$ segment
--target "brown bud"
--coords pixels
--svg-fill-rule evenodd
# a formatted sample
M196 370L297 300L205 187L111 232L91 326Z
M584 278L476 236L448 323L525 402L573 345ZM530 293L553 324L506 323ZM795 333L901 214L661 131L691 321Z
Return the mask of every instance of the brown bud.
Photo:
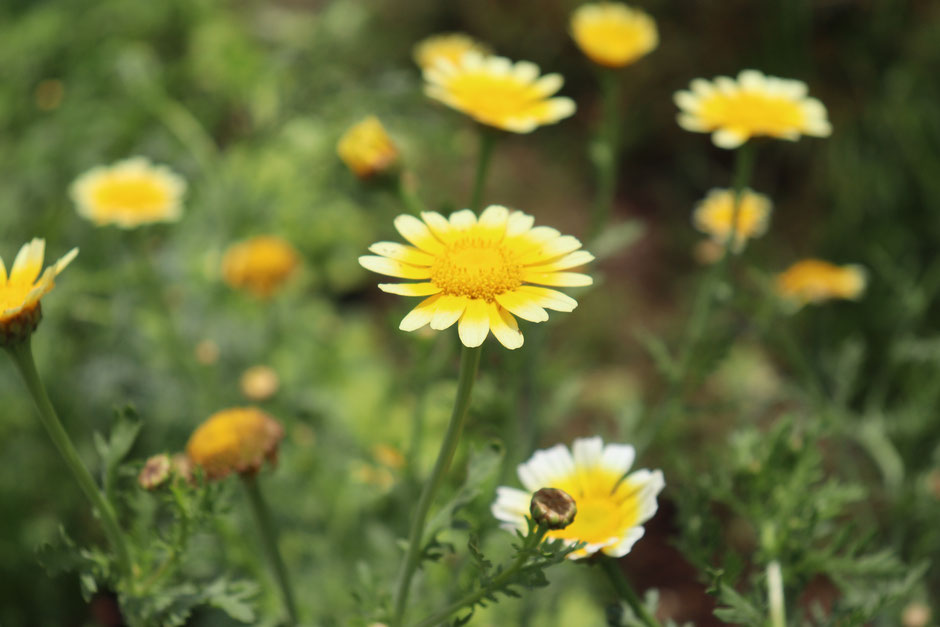
M15 315L5 320L0 320L0 347L8 348L21 343L31 336L36 329L42 317L41 307L38 301L33 308L24 309Z
M554 530L563 529L574 521L577 511L576 503L569 494L559 489L551 488L543 488L534 493L530 505L530 513L533 519L538 523Z
M160 454L152 456L148 459L138 476L138 482L145 490L153 490L161 486L169 479L171 472L171 462L170 457L166 454Z

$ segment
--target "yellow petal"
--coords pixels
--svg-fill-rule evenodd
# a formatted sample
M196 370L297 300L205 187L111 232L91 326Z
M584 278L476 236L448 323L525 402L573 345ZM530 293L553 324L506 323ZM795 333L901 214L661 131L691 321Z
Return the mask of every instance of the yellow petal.
M7 278L7 273L5 265L3 261L2 257L0 257L0 287L6 286Z
M578 304L576 300L558 291L547 288L527 285L519 286L516 291L533 299L533 302L544 308L564 312L569 312L574 310Z
M378 242L369 247L370 252L401 262L413 265L422 266L428 266L432 265L434 261L434 257L413 247L393 242Z
M12 267L10 271L9 280L12 283L27 284L32 284L36 279L41 271L45 248L45 243L43 239L35 238L30 242L23 245L15 257Z
M381 256L359 256L359 261L362 266L368 270L384 275L407 279L426 279L430 278L431 274L430 268L414 266L383 257Z
M465 310L470 300L465 297L449 295L443 295L437 303L433 316L430 322L430 328L437 330L443 330L448 328L458 321Z
M489 304L489 326L493 334L502 345L511 350L517 349L523 345L524 338L515 319L510 313L498 305Z
M431 283L395 283L391 284L378 284L379 289L387 293L405 296L427 296L439 293L441 291L440 288Z
M474 299L468 302L467 307L459 321L458 330L458 334L463 344L468 347L473 348L481 345L488 335L489 329L489 305L484 300Z
M565 270L576 267L581 266L593 261L594 256L587 251L579 250L564 256L559 259L543 265L531 266L527 269L532 272L553 272L561 270Z
M555 238L543 243L540 247L526 254L520 261L524 264L533 264L553 259L572 252L581 247L581 242L576 238L570 235L566 235Z
M587 286L592 284L593 280L590 276L578 273L559 272L547 273L527 272L523 274L523 280L527 282L542 285L561 287L574 287Z
M440 242L449 243L453 238L453 229L447 219L439 213L435 212L422 212L421 216L431 232Z
M459 230L464 230L475 225L477 221L475 214L470 209L464 209L452 213L449 220L452 227Z
M56 276L63 271L77 256L80 250L77 247L72 249L56 262L55 267L54 265Z
M413 216L404 214L398 216L394 221L394 226L401 234L405 239L418 248L432 254L438 254L444 250L443 244L435 238L425 223Z
M435 295L426 299L408 313L401 321L399 328L404 331L414 331L424 326L429 323L433 315L437 301L442 297L439 295Z
M526 320L533 322L542 322L548 319L548 315L546 311L535 302L534 299L517 292L507 292L496 296L496 301L503 307L512 313Z

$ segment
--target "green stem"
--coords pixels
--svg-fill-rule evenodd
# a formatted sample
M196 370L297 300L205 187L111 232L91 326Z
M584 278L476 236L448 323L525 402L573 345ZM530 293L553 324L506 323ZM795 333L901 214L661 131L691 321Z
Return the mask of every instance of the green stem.
M604 556L600 561L602 567L616 590L622 599L626 601L639 619L643 621L648 627L662 627L659 622L646 608L641 599L623 573L616 559Z
M595 142L593 158L596 167L597 189L592 216L590 239L595 239L603 230L609 220L615 196L620 133L618 112L620 96L618 81L619 75L613 70L605 69L600 72L603 111L601 125Z
M785 608L782 574L780 563L777 560L773 560L767 565L766 572L769 607L770 623L771 627L786 627Z
M495 132L480 126L480 145L475 177L471 195L471 200L469 208L474 211L479 211L482 207L484 189L491 159L497 136Z
M408 172L403 172L397 176L396 189L400 200L410 213L417 216L427 209L424 204L414 189L413 177Z
M454 613L465 607L471 607L494 591L500 589L506 582L511 580L526 564L533 551L537 548L548 531L548 527L539 527L533 536L526 539L526 543L512 564L486 586L475 592L470 593L420 621L414 627L435 627L440 625Z
M196 117L185 106L165 95L161 95L152 105L156 115L177 139L181 144L187 148L205 174L210 176L214 171L214 165L217 159L219 151L216 143Z
M242 475L242 480L248 496L252 511L259 529L262 541L263 549L276 578L283 600L284 605L289 617L289 624L295 626L298 622L298 615L292 589L287 570L277 545L277 533L273 523L269 509L259 488L256 476L252 475Z
M113 508L101 492L91 474L80 458L68 434L61 423L50 400L37 371L31 348L31 338L13 345L8 350L37 406L41 422L67 465L96 512L116 558L122 576L129 577L132 573L130 556L124 536L119 525Z
M406 556L399 572L394 600L394 614L393 627L400 627L404 618L411 581L420 559L425 523L434 497L441 484L454 456L466 417L482 351L481 347L471 348L464 346L462 349L457 393L451 418L435 464L420 496L411 526Z

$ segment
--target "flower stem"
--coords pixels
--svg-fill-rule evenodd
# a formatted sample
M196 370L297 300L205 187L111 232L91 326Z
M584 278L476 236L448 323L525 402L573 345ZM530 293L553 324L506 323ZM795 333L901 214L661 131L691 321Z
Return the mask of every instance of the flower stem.
M592 240L597 238L609 221L616 190L616 178L620 132L618 113L620 93L618 82L619 75L614 70L604 69L599 73L602 96L602 117L600 131L595 141L592 157L597 171L597 190L593 209L590 236Z
M407 172L402 172L397 176L396 185L396 190L402 203L412 215L419 216L426 208L420 197L416 193L414 187L414 176Z
M37 406L41 422L84 493L91 502L101 522L111 547L115 554L121 576L128 578L131 574L131 561L125 538L120 528L113 508L101 492L91 474L80 458L69 436L59 419L38 374L31 348L31 338L25 340L7 348Z
M480 145L473 188L472 189L471 200L469 208L474 211L479 211L482 207L484 189L491 159L497 136L494 132L486 128L480 127Z
M784 596L781 566L777 560L773 560L767 566L766 571L769 605L770 623L771 627L786 627Z
M649 627L662 627L659 622L647 609L639 596L623 573L616 559L607 556L603 556L600 561L602 567L612 584L622 599L626 601L639 619Z
M399 571L394 600L393 627L400 627L407 607L407 601L412 577L419 564L425 524L435 494L439 488L454 456L466 417L482 351L481 347L471 348L464 346L462 349L457 392L451 419L432 472L422 490L412 522L409 537L407 553Z
M289 625L296 625L298 621L298 615L291 585L287 570L277 545L277 533L272 520L269 509L259 488L256 476L243 474L241 477L247 493L253 514L260 532L264 551L271 567L274 572L283 600L284 605L289 617Z

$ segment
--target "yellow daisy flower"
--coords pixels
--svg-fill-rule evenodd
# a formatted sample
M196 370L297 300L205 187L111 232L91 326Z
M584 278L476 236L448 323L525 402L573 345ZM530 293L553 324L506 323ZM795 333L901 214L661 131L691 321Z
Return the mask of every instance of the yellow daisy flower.
M385 129L377 117L370 116L349 128L340 139L337 148L338 155L354 174L360 178L365 179L386 171L393 167L397 162L399 153Z
M472 51L482 54L489 54L491 50L485 45L464 33L443 33L425 38L414 47L413 54L414 59L418 66L423 69L434 67L440 59L455 65L458 63L465 52Z
M8 273L2 258L0 256L0 345L5 346L23 340L33 332L38 324L41 316L40 299L54 288L56 276L78 255L78 249L74 248L54 264L42 271L46 242L42 239L36 238L20 248Z
M495 56L485 56L475 51L465 52L457 63L442 61L424 70L425 92L428 96L468 115L480 123L516 133L528 133L543 125L555 123L575 112L575 103L567 97L550 97L561 88L564 79L558 74L549 74L539 77L539 67L531 62L521 61L514 64L507 58Z
M693 212L693 223L697 230L710 236L717 243L724 247L731 236L733 218L735 211L736 195L733 189L712 189L703 200L698 203ZM745 189L737 209L738 217L735 232L735 240L732 246L733 252L740 252L744 247L747 240L762 236L767 231L772 205L770 200L767 196Z
M573 12L571 20L571 28L572 36L582 52L597 64L614 68L626 66L652 51L658 46L659 38L655 22L651 16L644 12L621 3L611 2L584 4Z
M254 237L230 246L224 254L222 262L222 276L224 281L233 287L246 289L260 297L268 297L287 280L299 264L299 256L294 248L286 241L276 236L266 235Z
M838 266L826 261L817 259L805 259L794 264L777 276L776 287L779 294L786 300L797 306L811 303L816 304L835 299L857 300L864 292L867 282L865 269L858 265L850 265Z
M577 513L572 523L563 529L548 531L547 540L561 539L571 545L582 541L587 545L569 555L572 560L587 557L600 551L609 556L618 557L625 555L644 534L643 524L657 512L657 496L665 486L662 471L641 469L627 474L634 462L635 452L633 446L620 444L604 444L600 436L574 440L571 452L564 444L537 452L516 470L525 490L508 487L498 487L496 500L491 507L492 514L509 530L526 531L532 496L538 490L546 487L559 489L569 494L576 503Z
M174 222L180 218L182 210L181 200L186 188L185 181L165 166L155 166L146 158L136 157L117 162L110 166L97 166L82 175L71 184L70 193L80 215L99 226L112 224L127 229L158 222Z
M533 227L534 219L525 213L494 205L485 209L479 217L467 209L451 214L449 220L435 212L422 212L422 219L402 214L395 221L396 228L413 246L380 241L369 248L376 256L363 256L358 260L364 268L380 274L419 281L411 283L380 284L378 288L393 294L427 297L402 320L400 329L412 332L429 324L432 329L443 330L458 322L458 336L466 347L480 346L490 331L506 348L515 349L524 343L514 315L533 322L548 320L546 309L569 312L577 306L577 301L559 292L542 286L570 287L591 285L591 276L565 271L593 261L593 255L581 249L581 243L574 237L561 235L557 230L546 226Z
M752 137L765 136L795 141L802 135L825 137L832 133L825 106L818 99L807 97L807 85L800 81L767 76L757 70L743 70L736 79L721 76L710 82L703 79L692 80L690 89L677 92L673 98L681 111L678 117L678 124L688 131L712 133L713 144L723 148L737 148Z
M265 459L275 464L279 444L284 435L283 427L269 415L254 407L242 407L223 410L212 415L194 431L186 447L186 454L191 461L202 468L209 479L220 479L233 472L241 474L253 474L259 471Z

